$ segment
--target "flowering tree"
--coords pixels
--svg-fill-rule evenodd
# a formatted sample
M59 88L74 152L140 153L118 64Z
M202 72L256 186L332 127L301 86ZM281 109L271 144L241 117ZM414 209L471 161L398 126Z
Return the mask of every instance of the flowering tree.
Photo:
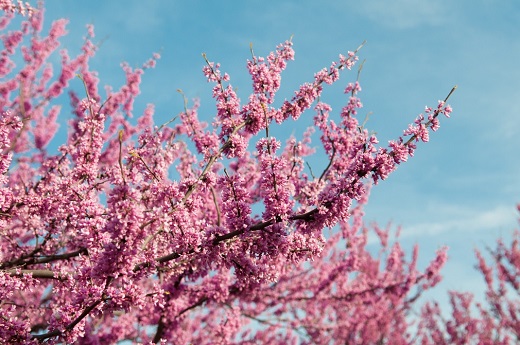
M444 248L423 272L416 269L417 247L408 261L398 243L389 243L389 229L364 226L362 219L370 185L383 180L413 153L418 141L428 142L428 132L439 128L438 116L452 113L446 99L420 116L386 149L357 120L360 86L357 81L346 86L347 103L335 121L330 117L331 107L319 99L324 86L337 82L341 71L354 67L357 50L339 58L331 66L316 73L312 82L303 85L278 108L273 105L286 63L294 57L291 41L286 41L264 59L253 54L247 65L254 91L242 104L218 64L206 60L204 75L212 85L217 110L212 128L199 120L197 101L164 126L154 126L152 104L133 122L133 108L144 70L155 66L156 54L141 69L122 64L127 82L117 90L106 88L105 96L100 94L97 74L89 69L89 60L95 55L94 32L90 26L80 54L72 59L64 49L58 74L48 61L65 32L66 20L54 21L47 36L42 37L43 8L38 9L21 24L21 29L2 34L4 46L0 60L0 230L0 294L1 298L0 337L1 343L50 343L109 344L127 340L137 343L319 343L412 343L405 314L419 294L439 282L439 271L447 257ZM315 124L300 138L290 138L283 144L270 134L269 128L297 119L313 106ZM58 97L68 90L74 116L65 141L54 154L47 147L58 131ZM315 151L310 141L316 131L329 162L316 177L306 166ZM28 8L1 3L6 13L0 23L3 31L15 14ZM372 255L366 248L370 230L380 238L380 251ZM84 91L74 91L68 84L76 75L83 81ZM24 59L17 67L14 62L18 53Z
M512 243L506 243L501 240L497 240L497 245L494 251L490 249L491 263L485 259L483 254L477 250L476 254L478 261L477 269L482 275L486 284L485 303L475 302L473 294L455 291L450 292L451 315L447 319L437 303L428 303L422 310L419 335L423 344L487 344L508 345L517 344L520 340L520 300L518 296L520 289L520 231L517 230L513 235ZM520 212L520 204L517 207Z

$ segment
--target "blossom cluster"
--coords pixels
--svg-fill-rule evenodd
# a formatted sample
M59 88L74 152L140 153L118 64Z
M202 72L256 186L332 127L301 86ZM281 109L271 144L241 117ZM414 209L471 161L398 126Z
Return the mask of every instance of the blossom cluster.
M18 13L24 16L29 16L29 17L34 13L35 9L27 2L24 3L23 1L19 0L16 3L11 0L0 0L0 10L4 11L8 13Z

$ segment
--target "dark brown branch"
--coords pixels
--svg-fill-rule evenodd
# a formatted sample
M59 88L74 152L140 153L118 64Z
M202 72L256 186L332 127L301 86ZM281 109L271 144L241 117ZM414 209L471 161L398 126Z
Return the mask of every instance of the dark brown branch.
M154 343L159 343L164 333L165 325L163 316L161 316L158 322L157 328L156 332L152 341Z
M80 249L69 253L50 255L43 256L38 258L25 256L13 261L10 261L0 264L0 269L2 269L20 266L27 267L25 266L36 264L40 264L52 262L54 261L65 260L78 256L82 254L88 254L87 248L82 248ZM31 252L32 256L42 249Z
M94 309L102 302L102 299L99 299L86 308L77 318L68 325L66 326L65 331L66 332L71 330L82 320ZM31 337L41 342L42 341L46 339L59 336L63 334L63 332L59 330L55 330L44 334L34 335Z

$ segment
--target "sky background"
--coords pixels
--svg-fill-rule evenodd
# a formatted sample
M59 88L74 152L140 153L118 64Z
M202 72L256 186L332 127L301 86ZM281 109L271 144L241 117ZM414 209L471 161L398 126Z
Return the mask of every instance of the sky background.
M138 67L157 51L162 57L156 68L146 72L136 107L136 115L148 103L155 103L158 125L183 111L183 99L175 90L182 89L188 99L201 98L201 118L211 122L215 112L211 89L201 72L204 61L200 54L205 52L209 60L221 62L222 70L229 73L240 97L246 99L251 89L249 76L245 67L251 42L257 55L265 56L279 44L292 36L296 55L283 75L277 103L291 97L300 84L312 80L313 74L367 40L359 54L360 60L366 59L361 76L363 108L359 116L372 112L366 127L376 132L382 144L398 137L411 121L428 105L435 106L456 84L458 88L449 101L454 111L451 119L442 118L440 131L430 135L430 144L420 144L415 156L401 167L387 180L373 188L365 220L402 227L401 242L406 249L418 242L422 264L433 258L435 250L444 245L450 246L450 260L444 271L445 280L426 298L436 298L446 303L446 290L453 289L483 293L483 280L475 270L474 248L492 247L499 236L509 237L517 225L518 214L514 207L520 200L520 135L520 2L513 0L492 1L468 0L319 1L298 0L236 1L116 0L66 1L46 1L46 27L52 19L67 18L69 34L62 42L71 54L77 53L88 23L94 24L100 49L91 63L103 82L118 88L125 79L119 65L123 61ZM354 71L343 73L336 87L328 87L321 98L338 112L347 100L342 91L346 84L357 77ZM283 129L299 136L309 123L286 122ZM317 157L314 170L319 171L324 158ZM305 118L310 119L314 112L308 112Z

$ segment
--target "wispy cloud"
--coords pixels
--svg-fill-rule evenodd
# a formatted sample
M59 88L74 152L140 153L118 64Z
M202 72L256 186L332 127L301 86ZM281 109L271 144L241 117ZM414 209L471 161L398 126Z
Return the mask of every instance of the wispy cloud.
M446 19L446 13L443 4L440 2L409 0L396 0L392 1L376 0L370 0L356 3L356 10L361 14L380 25L396 29L409 29L418 26L431 25L435 26L444 23Z
M499 205L491 209L485 210L480 210L451 205L442 207L437 212L445 216L436 221L417 223L406 227L402 235L403 237L412 236L435 236L443 234L466 232L478 233L483 231L488 232L508 232L514 229L516 217L514 210L513 205Z

